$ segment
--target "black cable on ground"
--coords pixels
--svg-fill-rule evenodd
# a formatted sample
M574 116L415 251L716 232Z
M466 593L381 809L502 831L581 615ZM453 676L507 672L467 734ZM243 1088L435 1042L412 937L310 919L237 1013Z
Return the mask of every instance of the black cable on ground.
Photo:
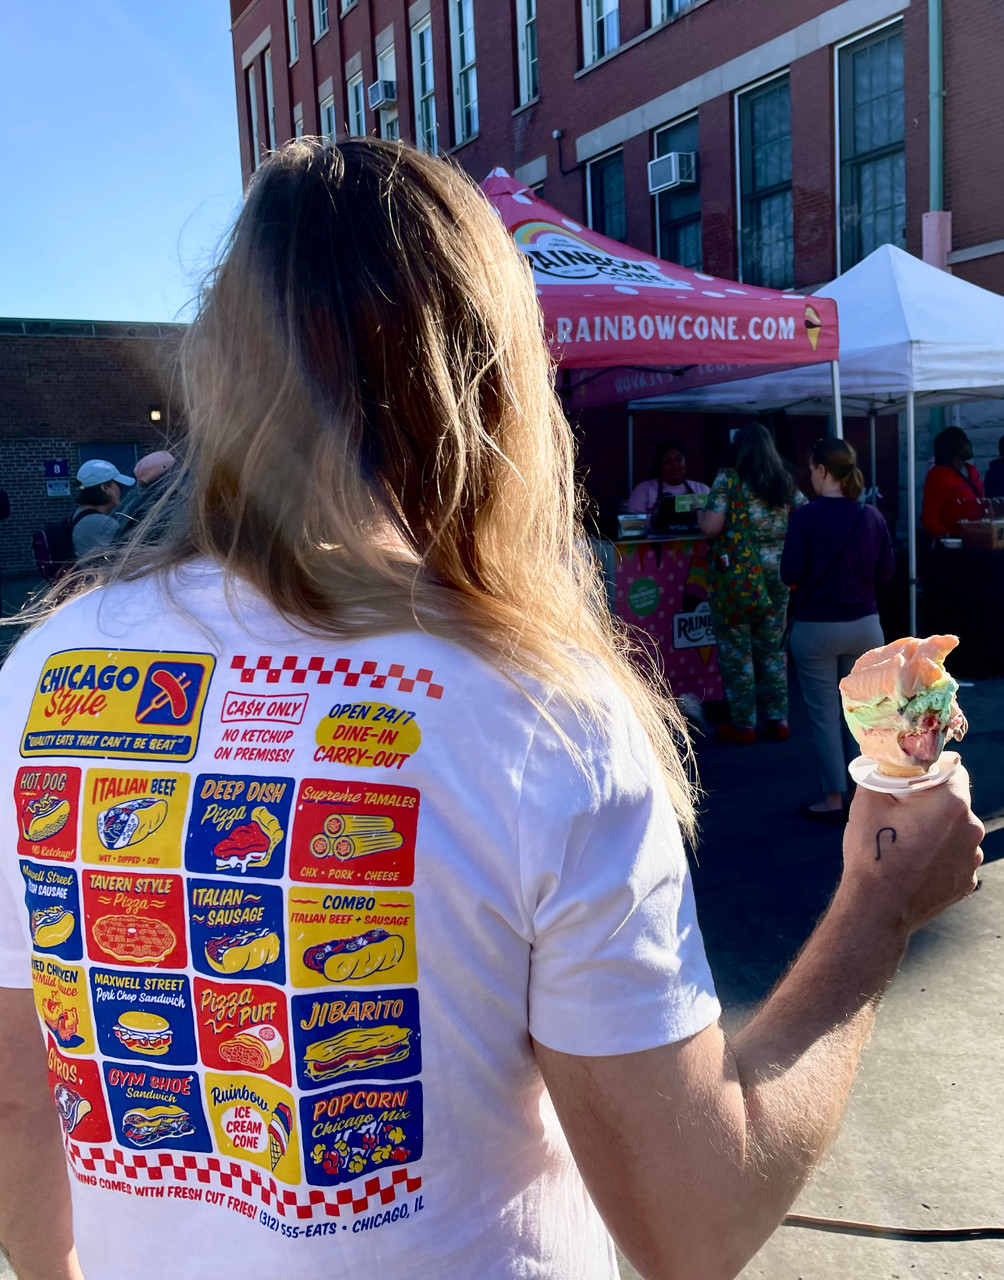
M946 1242L995 1239L1004 1240L1004 1226L982 1226L958 1228L932 1229L888 1227L867 1223L797 1214L789 1214L783 1221L783 1225L863 1237L922 1242Z

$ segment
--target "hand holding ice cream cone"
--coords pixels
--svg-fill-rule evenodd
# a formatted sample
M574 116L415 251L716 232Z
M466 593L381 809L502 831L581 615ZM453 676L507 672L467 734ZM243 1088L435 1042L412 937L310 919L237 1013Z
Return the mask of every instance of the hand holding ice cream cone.
M839 683L845 718L864 755L875 762L877 773L889 778L910 779L924 776L941 757L946 742L963 737L968 725L955 699L959 684L945 670L944 659L958 644L958 637L943 635L920 639L909 637L864 653L855 663L851 673Z

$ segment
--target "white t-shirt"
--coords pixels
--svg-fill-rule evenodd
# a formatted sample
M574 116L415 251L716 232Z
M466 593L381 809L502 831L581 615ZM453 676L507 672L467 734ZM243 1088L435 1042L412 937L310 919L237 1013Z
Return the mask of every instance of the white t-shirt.
M152 580L98 591L70 603L23 640L0 673L0 718L11 734L0 781L6 839L0 883L0 983L34 987L70 1164L77 1246L87 1280L351 1277L612 1280L613 1247L580 1179L541 1082L529 1036L566 1054L602 1055L643 1050L696 1034L720 1014L695 916L685 853L647 741L618 693L609 693L607 723L589 732L552 699L553 711L586 756L584 771L525 695L492 667L451 643L410 632L343 644L304 636L243 587L229 608L217 569L199 564L180 571L168 590Z

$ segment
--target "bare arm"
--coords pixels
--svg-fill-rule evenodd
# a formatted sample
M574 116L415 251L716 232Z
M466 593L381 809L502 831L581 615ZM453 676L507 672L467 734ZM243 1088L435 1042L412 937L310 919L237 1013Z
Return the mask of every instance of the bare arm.
M730 1042L716 1025L683 1042L637 1054L587 1058L561 1054L536 1045L541 1070L590 1193L620 1247L646 1280L731 1280L774 1230L833 1138L882 993L892 979L912 931L973 890L983 829L967 806L968 778L958 776L947 785L902 801L859 791L845 841L845 873L830 908L789 973L750 1024Z
M710 540L719 536L723 531L726 521L726 515L711 511L698 509L696 514L699 526L704 537Z
M0 1176L0 1243L10 1259L19 1280L82 1280L73 1243L70 1197L67 1171L57 1115L48 1089L45 1050L30 989L0 988Z

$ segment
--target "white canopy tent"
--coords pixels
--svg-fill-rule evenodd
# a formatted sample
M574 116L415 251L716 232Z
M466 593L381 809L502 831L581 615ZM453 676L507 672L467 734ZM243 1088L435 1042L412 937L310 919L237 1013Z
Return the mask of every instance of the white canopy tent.
M1004 297L967 283L886 243L817 293L836 300L840 319L840 381L844 413L870 416L873 476L875 419L879 413L906 413L910 603L911 629L916 631L916 580L917 546L915 407L1004 398ZM632 402L632 412L653 409L736 412L782 408L801 413L829 413L833 405L829 371L825 366L805 366Z

